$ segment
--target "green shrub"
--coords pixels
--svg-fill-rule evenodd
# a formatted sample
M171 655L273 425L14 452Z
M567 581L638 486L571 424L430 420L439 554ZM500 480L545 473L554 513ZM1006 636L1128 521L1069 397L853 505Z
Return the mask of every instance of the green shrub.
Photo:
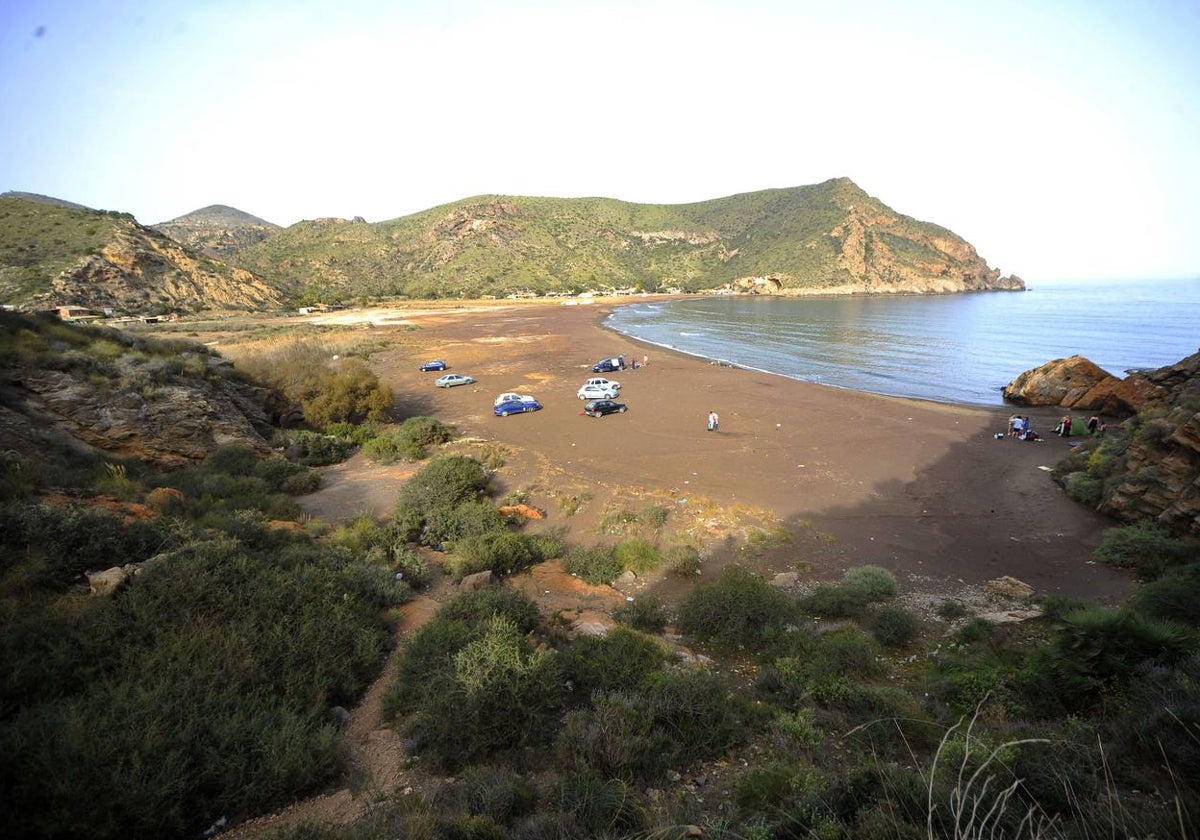
M540 617L537 605L521 592L507 588L495 588L457 594L440 608L437 615L438 620L462 621L472 625L478 625L495 615L501 615L514 622L523 634L532 633L538 626Z
M288 430L277 434L276 441L289 460L308 466L324 466L344 461L358 443L342 436L305 430Z
M579 636L559 652L563 675L572 687L572 696L579 702L587 702L595 691L609 691L631 689L637 686L646 676L666 662L668 656L654 641L634 631L623 628L615 628L604 636Z
M399 460L413 461L422 460L427 457L429 448L453 440L454 430L431 417L420 416L407 419L400 427L389 433L378 434L364 443L364 452L368 457L383 463L389 463Z
M694 577L700 573L701 557L698 549L689 545L677 545L669 547L664 554L664 561L669 574L679 577Z
M1143 580L1157 577L1168 567L1191 562L1200 562L1200 544L1171 536L1166 530L1152 524L1144 523L1107 529L1104 533L1101 543L1093 553L1094 558L1109 565L1134 569Z
M864 614L871 601L866 590L845 584L820 584L807 595L800 599L799 606L806 611L817 615L835 618L858 617Z
M1102 479L1083 473L1075 473L1067 477L1064 488L1069 497L1080 504L1092 508L1098 507L1103 500L1104 483Z
M439 671L425 691L419 709L406 723L406 733L412 747L436 767L453 770L507 751L537 746L551 738L562 709L563 686L555 654L545 649L535 650L516 623L498 614L485 621L454 653L450 662L439 665Z
M639 574L644 574L658 568L662 561L662 556L654 545L645 539L637 538L627 538L618 542L614 548L615 557L622 570L629 570Z
M662 633L667 623L667 617L661 600L652 594L644 596L628 599L625 604L613 613L613 618L617 621L644 632L653 633Z
M729 650L748 648L756 651L775 642L796 618L796 605L788 595L750 572L739 567L730 567L716 582L698 585L684 597L679 606L678 625L682 633Z
M426 545L438 545L446 535L440 532L448 521L453 521L453 509L465 502L478 500L487 490L490 481L481 464L468 457L456 455L443 455L433 459L403 485L394 512L394 521L407 541L418 541ZM439 530L425 533L429 523L437 523Z
M0 502L24 499L30 495L35 487L35 483L32 472L18 452L12 450L0 451Z
M537 799L537 791L529 779L513 770L485 765L478 765L467 768L451 783L438 792L434 799L435 806L439 812L462 812L468 815L486 817L502 825L511 825L518 819L533 812Z
M1181 625L1145 617L1131 610L1091 606L1064 615L1042 659L1034 659L1025 675L1027 680L1038 681L1038 669L1050 671L1041 682L1053 681L1058 701L1068 707L1094 701L1101 689L1126 685L1141 665L1170 666L1189 654L1195 648L1195 637Z
M647 675L639 688L623 691L595 692L591 707L567 714L555 747L562 760L584 766L601 774L631 782L649 782L659 779L668 768L687 768L704 759L719 755L745 737L745 726L725 684L715 675L700 672L656 671Z
M0 746L5 756L0 777L6 800L0 827L6 836L107 837L198 835L219 815L258 813L336 778L344 766L341 736L327 714L331 705L353 703L375 674L389 638L374 595L364 595L358 568L342 566L345 557L308 548L258 556L232 541L189 542L162 560L149 564L118 596L90 606L65 637L85 658L79 680L46 687L53 693L26 696L22 710L0 718ZM21 658L41 653L5 646L0 671L17 674L28 670Z
M589 770L561 774L555 781L547 798L557 815L569 815L568 819L551 821L557 826L573 828L574 832L556 836L563 838L581 837L628 836L645 828L648 822L648 816L635 791L619 780L608 778Z
M1157 580L1142 585L1130 601L1134 610L1150 618L1180 622L1195 627L1200 627L1200 581L1200 564L1195 563L1172 569Z
M453 552L446 562L447 569L457 581L468 575L489 570L498 575L510 575L548 559L544 552L549 546L546 541L534 536L500 530L458 540L454 546Z
M386 421L390 417L394 407L394 400L391 390L380 382L378 378L361 359L340 359L333 368L324 365L318 372L316 391L301 397L300 401L306 423L315 428L322 428L336 422Z
M895 596L897 589L894 575L886 569L876 566L868 565L849 569L844 574L844 580L846 585L859 591L871 602L883 601Z
M935 609L936 614L941 618L948 621L966 617L969 613L968 609L965 603L957 599L945 599L940 601Z
M872 632L876 640L887 647L902 647L909 643L920 629L920 622L916 615L906 608L898 605L885 605L876 611L872 619Z
M849 680L873 679L882 675L883 670L878 660L878 650L869 637L855 629L847 628L822 635L794 634L791 640L792 648L788 655L779 657L761 671L756 681L756 689L784 709L797 710L811 695L833 691L829 686L848 685Z
M589 546L574 546L568 549L564 557L564 566L567 572L593 585L609 585L623 572L623 568L617 558L613 547L604 545Z

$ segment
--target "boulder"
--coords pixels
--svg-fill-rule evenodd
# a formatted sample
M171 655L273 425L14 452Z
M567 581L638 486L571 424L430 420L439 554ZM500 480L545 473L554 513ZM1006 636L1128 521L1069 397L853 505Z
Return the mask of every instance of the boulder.
M1007 575L984 583L984 589L991 596L1013 599L1024 599L1032 596L1034 589L1029 585L1013 577Z
M1128 416L1166 399L1167 391L1144 374L1134 373L1123 379L1116 377L1082 356L1076 355L1065 359L1057 359L1021 374L1003 389L1003 398L1014 404L1032 406L1059 406L1072 409Z
M466 576L465 576L459 584L461 591L467 592L488 588L493 582L494 578L492 570L486 570Z
M105 596L113 594L131 575L131 570L115 566L103 571L97 572L90 572L86 574L89 585L89 594L96 596Z

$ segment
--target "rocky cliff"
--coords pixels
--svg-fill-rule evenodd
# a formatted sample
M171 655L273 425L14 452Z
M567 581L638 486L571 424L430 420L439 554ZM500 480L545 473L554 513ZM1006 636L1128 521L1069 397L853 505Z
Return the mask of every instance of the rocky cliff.
M283 228L255 216L225 205L212 205L168 221L152 225L154 229L174 240L213 258L226 261L240 250L264 240Z
M220 309L257 310L279 308L286 300L281 291L245 269L233 268L188 248L156 231L138 224L129 214L100 211L8 194L0 198L0 302L16 305L25 310L50 309L65 306L137 314Z
M1200 535L1200 352L1178 363L1138 375L1143 391L1153 396L1135 414L1110 431L1104 439L1088 441L1055 472L1071 494L1124 523L1153 522L1179 534Z
M0 312L0 451L12 450L39 461L49 452L101 452L114 457L135 458L163 467L174 467L205 458L216 446L236 445L271 454L264 435L271 432L265 408L270 394L234 375L231 364L201 347L148 342L111 329L70 327L16 314Z

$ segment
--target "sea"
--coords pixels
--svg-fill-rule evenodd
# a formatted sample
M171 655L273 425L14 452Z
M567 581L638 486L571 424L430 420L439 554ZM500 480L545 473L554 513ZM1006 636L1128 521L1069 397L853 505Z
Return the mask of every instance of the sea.
M1200 278L1172 280L1032 281L1025 292L979 292L944 295L810 296L795 298L764 296L700 296L640 302L616 308L604 324L611 329L646 342L715 361L841 388L948 403L1001 406L1001 389L1021 373L1052 360L1079 354L1116 376L1174 363L1200 350Z

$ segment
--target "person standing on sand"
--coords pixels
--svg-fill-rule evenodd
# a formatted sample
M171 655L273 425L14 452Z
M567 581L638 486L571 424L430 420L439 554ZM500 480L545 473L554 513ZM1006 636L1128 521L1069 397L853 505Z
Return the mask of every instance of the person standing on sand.
M1100 421L1098 415L1092 415L1087 422L1087 427L1089 435L1095 436Z
M707 431L718 431L719 427L719 415L714 411L710 411L708 417Z

